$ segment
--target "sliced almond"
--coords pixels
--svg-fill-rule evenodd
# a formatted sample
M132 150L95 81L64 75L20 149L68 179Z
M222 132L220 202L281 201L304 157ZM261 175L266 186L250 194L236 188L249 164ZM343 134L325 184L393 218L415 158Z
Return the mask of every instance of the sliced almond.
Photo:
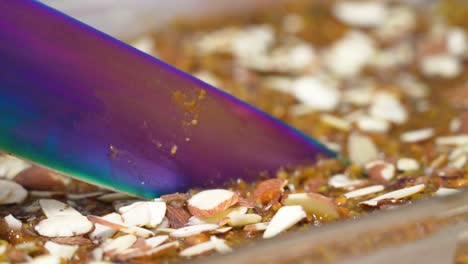
M109 238L110 238L116 233L118 229L111 228L111 227L99 224L95 224L95 228L91 234L89 236L93 241L102 242ZM121 215L116 213L112 213L102 217L103 219L111 221L116 223L123 224L123 221Z
M0 188L0 204L3 204L3 200L6 200L7 199L11 192L12 191L8 188Z
M82 216L79 212L69 205L53 199L40 199L39 203L43 212L48 218L64 216Z
M460 146L467 145L468 143L468 134L462 134L453 136L438 137L436 140L436 144L442 146Z
M39 224L35 226L35 229L40 235L48 237L68 237L85 234L91 231L94 227L92 223L88 221L86 217L79 215L70 215L66 216L61 216L53 217L46 219L42 220Z
M124 193L108 193L110 194L105 194L100 196L97 198L99 201L106 202L110 202L126 200L134 199L134 197Z
M147 257L159 254L164 251L172 248L176 248L180 246L180 242L178 241L174 241L172 242L166 243L157 247L153 248L149 250L145 249L131 252L126 254L123 254L118 256L118 260L125 261L131 259L143 257Z
M61 257L59 258L64 258L68 260L71 259L78 249L80 247L76 245L74 246L58 244L50 241L47 241L44 245L44 246L48 251L51 255Z
M4 219L7 225L10 230L18 231L22 229L22 222L14 217L13 215L9 214L8 216L4 217Z
M32 264L61 264L61 258L57 256L49 255L44 255L40 256L34 258L27 262L29 263Z
M190 212L194 216L202 218L206 217L210 217L224 211L238 202L238 195L232 191L221 189L214 189L212 190L203 191L192 196L188 201L187 207Z
M399 171L414 171L419 169L420 167L419 163L415 160L410 158L400 158L397 162L397 167Z
M170 205L167 205L167 209L166 216L169 222L169 227L174 228L180 228L184 226L188 223L191 216L190 215L186 210L186 209Z
M378 155L378 150L371 138L363 135L355 134L351 134L348 139L348 149L349 157L351 161L357 164L365 164L365 163L376 159Z
M212 231L218 229L219 226L214 224L201 224L199 225L188 226L186 227L180 228L171 233L170 232L170 236L179 238L183 237L187 237L205 232Z
M65 245L70 245L72 246L77 245L81 246L88 245L92 245L92 241L90 239L80 236L76 236L74 237L58 237L50 239L50 241L60 244Z
M414 143L424 141L429 139L433 137L435 133L433 128L426 128L425 129L421 129L412 131L404 132L406 133L401 134L400 138L402 142L409 143Z
M338 174L331 177L328 182L329 186L335 188L347 188L363 184L366 181L360 180L353 180L346 176L347 175L340 174Z
M0 194L2 196L7 196L0 200L0 205L3 204L9 204L22 203L26 198L28 194L26 190L20 185L14 182L7 180L0 180L0 190L3 190L2 194Z
M167 207L165 202L147 202L149 209L150 220L148 224L145 226L150 227L155 227L161 224L166 214Z
M137 202L133 204L119 208L119 212L121 212L125 224L131 226L145 226L153 228L159 225L162 221L166 213L166 206L165 202L154 202L151 201L147 202Z
M222 227L224 228L219 228L213 231L212 233L215 234L223 234L228 232L233 229L231 228L233 227Z
M122 223L115 222L104 219L101 217L90 215L87 216L87 217L89 221L106 226L111 228L128 234L132 234L141 237L149 237L154 235L154 232L151 231L146 229L133 226L129 226Z
M91 198L97 197L105 193L102 191L95 191L97 192L92 192L81 194L67 194L67 199L72 200L79 200Z
M163 243L169 239L169 236L165 235L160 235L158 236L157 236L149 238L146 239L145 242L146 245L151 248L154 248L161 245Z
M284 206L279 209L270 222L268 226L263 235L264 239L273 237L290 228L299 222L306 217L306 214L301 206L297 205L291 206Z
M200 243L198 244L185 249L180 252L180 256L187 257L191 257L196 256L213 250L217 247L216 246L211 240L206 242Z
M215 236L212 236L211 235L210 240L215 246L215 250L220 253L225 254L227 253L232 252L232 248L228 246L225 242L226 242L224 239L220 239Z
M109 239L104 242L101 246L101 247L105 253L109 253L110 252L114 253L118 253L123 251L129 248L137 241L137 237L133 235L123 235L125 236L121 236L114 239Z
M0 154L0 179L3 178L8 180L12 180L21 172L27 169L32 165L22 160L12 156L5 154Z
M396 169L394 165L390 163L383 161L378 160L376 161L370 162L365 165L365 167L370 178L380 183L384 183L389 181L394 178Z
M177 200L184 201L188 200L191 197L186 193L175 193L167 195L163 195L159 198L166 202L169 202Z
M262 217L260 215L256 214L238 214L236 215L230 216L227 221L230 226L236 227L243 226L260 222L262 219Z
M297 193L293 194L289 194L285 200L283 204L292 206L297 205L301 206L306 213L314 214L318 216L326 219L331 220L338 218L339 214L335 204L332 199L322 195L314 193Z
M374 207L377 206L379 201L389 199L394 199L396 200L411 196L424 190L425 189L425 185L424 184L421 184L409 187L408 187L391 192L382 195L374 198L370 200L359 203L365 205Z
M374 193L379 192L384 190L386 188L382 185L372 185L374 186L370 186L352 191L344 194L344 196L348 199L350 199L368 195Z
M254 200L262 204L263 205L273 202L275 202L279 200L283 191L283 188L287 185L287 181L283 179L270 179L261 182L257 185L254 191L253 196Z
M257 224L253 224L244 226L243 230L249 232L253 232L262 231L267 229L269 223L255 223Z
M435 193L436 196L444 196L451 195L456 193L460 193L461 191L461 190L450 188L446 188L440 187Z

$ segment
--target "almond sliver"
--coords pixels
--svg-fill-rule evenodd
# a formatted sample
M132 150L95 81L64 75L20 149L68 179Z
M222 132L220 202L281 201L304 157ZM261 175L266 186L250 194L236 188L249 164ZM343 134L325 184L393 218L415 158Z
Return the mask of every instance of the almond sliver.
M69 205L59 201L52 199L40 199L39 203L44 214L49 218L53 217L68 216L83 216L79 212Z
M228 218L227 223L231 226L236 227L243 226L260 222L262 219L263 218L259 215L257 214L240 214L236 215L233 215Z
M288 195L284 202L285 205L300 205L307 213L314 214L320 217L331 220L339 217L338 211L332 199L322 195L314 193L295 193Z
M301 206L297 205L291 206L282 206L274 216L268 226L263 235L264 239L273 237L290 228L307 216L306 214Z
M45 219L40 222L35 227L35 229L40 235L48 237L68 237L86 234L91 231L94 226L86 217L79 215L70 215L66 216L58 216Z
M215 230L219 228L219 226L214 224L201 224L199 225L188 226L186 227L180 228L170 233L171 236L180 238L183 237L187 237L205 232L211 231Z
M187 207L190 212L193 215L200 218L204 218L213 216L219 213L224 211L230 207L238 202L238 195L232 191L221 189L215 189L211 190L203 191L196 194L189 199Z
M5 196L0 200L0 204L15 204L23 202L26 198L28 194L27 192L22 186L15 182L7 180L0 180L0 189L3 190L1 196Z
M371 186L355 190L344 194L344 196L348 199L350 199L367 195L378 192L382 191L386 188L382 185L375 185Z
M76 245L74 246L58 244L50 241L47 241L44 245L44 247L48 250L51 255L61 257L59 258L71 259L80 246Z
M424 184L420 184L414 186L408 187L391 192L382 195L374 198L370 200L362 202L360 203L370 206L377 206L379 201L381 200L388 199L399 199L407 197L413 195L422 191L426 188Z

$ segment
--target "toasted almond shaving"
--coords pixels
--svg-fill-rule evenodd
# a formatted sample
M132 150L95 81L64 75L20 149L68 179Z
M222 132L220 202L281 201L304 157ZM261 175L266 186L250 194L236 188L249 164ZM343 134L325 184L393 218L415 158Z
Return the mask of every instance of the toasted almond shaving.
M367 171L370 178L375 180L379 182L387 182L394 178L395 174L395 167L393 164L383 161L378 160L376 161L370 162L365 165L365 167Z
M10 230L18 231L22 229L22 222L14 217L14 216L10 214L5 217L4 218L4 219L8 226Z
M356 198L359 197L364 196L378 192L382 191L386 188L382 185L372 185L374 186L370 186L352 191L344 194L344 196L348 199Z
M22 160L12 156L5 154L0 154L0 179L4 178L5 179L9 180L13 180L19 173L31 167L31 164L28 163Z
M322 195L314 193L297 193L293 194L289 194L287 198L285 199L284 204L293 206L294 205L298 205L302 207L305 212L319 216L330 220L338 218L339 216L337 209L332 199Z
M11 204L22 203L26 198L28 194L26 190L20 185L14 182L7 180L0 180L0 190L3 190L0 195L4 197L0 201L0 205L3 204Z
M412 131L404 132L406 133L401 134L400 138L402 142L409 143L414 143L424 141L429 139L433 137L435 133L433 128L426 128L425 129L421 129Z
M244 226L243 230L249 232L253 232L262 231L267 229L269 223L265 222L261 223L258 223Z
M79 200L84 199L97 197L105 193L102 191L95 191L97 192L92 192L81 194L67 194L67 198L70 200Z
M229 217L228 222L229 225L234 227L243 226L260 222L262 219L263 218L259 215L255 214L241 214L237 215L234 215Z
M73 245L71 246L78 245L91 245L92 243L93 242L89 239L81 236L77 236L73 237L58 237L50 239L50 241L60 244L67 245Z
M79 212L69 205L53 199L40 199L39 203L43 212L48 218L64 216L83 216Z
M382 92L375 95L372 103L369 110L372 117L383 119L390 122L398 124L402 124L406 122L408 118L408 112L404 106L396 96L390 93Z
M176 228L180 228L184 226L188 223L190 218L190 214L187 212L185 208L176 207L171 205L167 205L167 209L166 216L169 222L169 227Z
M151 237L153 238L148 238L145 240L145 244L150 247L153 248L154 248L161 245L163 243L169 239L169 236L165 235L158 235L160 236Z
M188 226L186 227L180 228L170 233L170 236L179 238L182 237L187 237L205 232L211 231L215 230L219 228L219 226L214 224L201 224L199 225Z
M369 27L373 27L381 25L385 23L389 14L386 4L384 2L376 1L342 1L335 4L333 11L335 16L341 21L352 26Z
M328 182L329 186L333 187L334 188L347 188L362 184L365 182L362 180L352 180L348 177L346 175L340 174L338 174L331 177Z
M232 191L221 189L215 189L203 191L192 196L188 201L187 207L190 212L193 215L200 218L213 216L219 213L224 211L238 202L238 195Z
M306 217L306 214L301 206L297 205L290 206L284 206L279 209L270 222L268 226L263 235L263 238L268 239L266 238L271 238L290 228L299 222Z
M302 77L296 80L292 83L292 92L297 99L305 106L305 110L312 111L316 110L323 111L333 111L339 104L341 96L340 91L334 87L329 85L324 81L313 76L305 76L307 77Z
M254 191L253 195L253 199L263 205L276 202L279 201L280 198L283 191L283 188L287 185L287 181L283 179L271 179L260 182L257 186Z
M424 190L426 185L422 184L418 184L420 185L417 185L401 189L381 195L370 200L359 203L362 204L370 206L377 206L379 201L387 199L400 199L411 196Z
M220 239L215 236L211 236L210 239L210 240L215 246L215 250L220 253L225 254L231 252L232 252L232 248L230 247L226 244L224 239Z
M435 196L444 196L451 195L456 193L460 193L462 191L458 189L448 188L441 187L435 192Z
M210 240L211 241L204 242L190 247L185 249L180 252L180 256L187 257L191 257L196 256L215 249L215 244Z
M364 164L369 161L376 159L378 155L378 151L373 141L368 137L363 135L355 134L351 134L348 139L348 151L351 161L357 164Z
M436 140L436 144L442 146L458 146L467 145L468 143L468 134L462 134L460 135L452 136L438 137Z
M125 193L108 193L110 194L105 194L100 196L97 198L99 201L106 202L111 202L125 200L130 200L135 198Z
M399 171L411 171L418 170L420 167L419 163L415 160L410 158L400 158L397 162L397 167Z
M68 237L85 234L89 232L93 229L93 225L86 217L79 215L68 215L66 216L57 216L45 219L40 222L35 227L35 229L40 235L48 237Z
M133 226L127 226L127 225L111 221L104 219L101 217L90 215L87 216L87 217L89 221L106 226L111 228L128 234L132 234L141 237L149 237L154 235L154 232L151 231L146 229Z
M391 127L390 123L388 121L381 119L373 117L367 116L363 116L361 117L360 117L356 120L358 128L363 131L367 132L376 133L384 133L388 132Z
M129 248L137 241L137 237L133 235L123 235L125 236L121 236L114 239L109 239L104 242L101 246L101 247L105 253L113 252L118 253L123 251Z
M351 128L351 122L350 122L345 119L340 118L329 114L325 114L321 115L321 121L331 127L335 128L339 130L345 131L349 131Z
M118 229L111 228L111 227L95 223L95 228L93 231L89 236L93 241L102 242L109 238L110 238L116 233ZM111 221L116 223L123 224L123 221L121 215L116 213L112 213L102 217L103 219Z
M58 244L50 241L47 241L44 245L44 246L48 251L51 255L61 257L59 258L71 259L78 249L80 247L76 245L74 246Z
M232 231L232 227L222 227L224 228L219 228L213 231L212 233L215 234L221 234L229 232L231 229Z

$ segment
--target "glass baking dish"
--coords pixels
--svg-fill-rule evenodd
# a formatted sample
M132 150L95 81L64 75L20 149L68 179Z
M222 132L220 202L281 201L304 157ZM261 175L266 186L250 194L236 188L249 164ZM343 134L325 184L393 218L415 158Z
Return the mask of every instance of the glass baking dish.
M252 244L227 255L213 255L193 262L206 263L337 263L454 263L455 250L468 249L468 191L459 194L417 202L411 205L395 210L380 211L358 219L354 219L333 223L320 228L314 228L308 231L294 232L266 241L257 241ZM234 1L222 0L213 1L207 0L173 0L169 1L151 0L90 0L70 1L44 0L44 2L80 20L122 40L131 39L148 31L162 27L169 21L177 17L196 19L197 17L229 12L240 12L257 8L263 8L277 1L271 0L238 0ZM414 4L423 5L427 11L431 1L423 1L413 0Z

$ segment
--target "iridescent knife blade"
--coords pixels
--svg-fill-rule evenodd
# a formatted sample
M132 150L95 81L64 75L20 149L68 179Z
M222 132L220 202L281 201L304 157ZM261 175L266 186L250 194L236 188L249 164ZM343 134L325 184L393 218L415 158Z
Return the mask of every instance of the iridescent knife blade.
M317 142L253 107L166 64L35 1L16 0L12 1L0 1L0 117L0 149L58 171L83 180L141 196L154 197L166 193L186 190L193 187L214 187L232 179L254 180L261 172L271 172L286 165L314 163L319 155L336 156L333 152Z

